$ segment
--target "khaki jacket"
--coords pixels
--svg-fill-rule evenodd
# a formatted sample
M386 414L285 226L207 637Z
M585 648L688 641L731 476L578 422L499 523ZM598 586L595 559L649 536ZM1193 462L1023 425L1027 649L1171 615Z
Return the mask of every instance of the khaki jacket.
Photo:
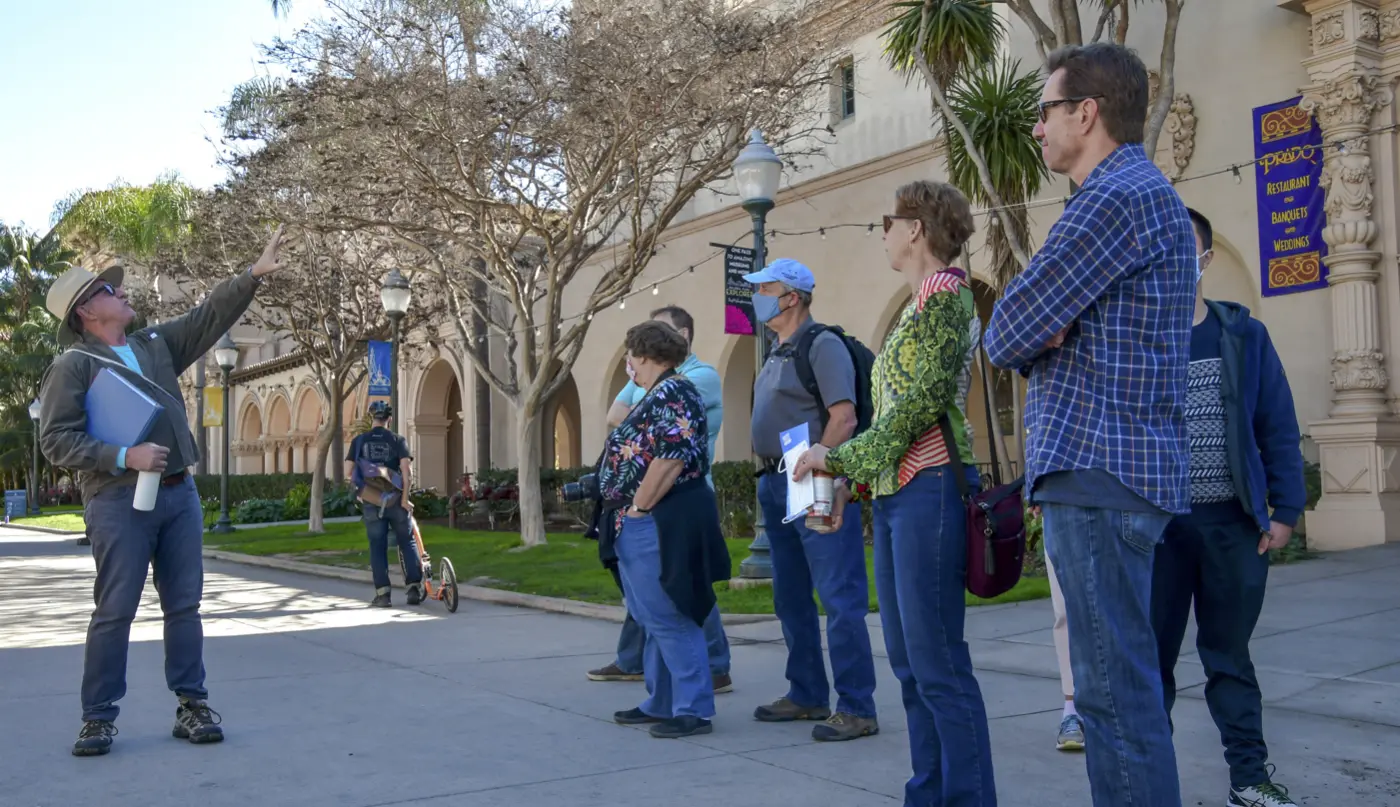
M103 368L120 373L164 408L146 440L170 449L166 474L174 474L199 462L199 452L189 424L177 377L202 357L240 319L252 301L260 284L247 270L217 286L204 302L180 317L130 334L127 341L141 368L141 375L169 394L161 395L130 371L119 356L101 340L87 334L56 359L45 374L41 388L40 447L52 464L74 470L85 503L107 486L135 484L137 472L117 468L120 446L102 443L88 435L85 400L89 386ZM120 368L83 354L91 353L116 363Z

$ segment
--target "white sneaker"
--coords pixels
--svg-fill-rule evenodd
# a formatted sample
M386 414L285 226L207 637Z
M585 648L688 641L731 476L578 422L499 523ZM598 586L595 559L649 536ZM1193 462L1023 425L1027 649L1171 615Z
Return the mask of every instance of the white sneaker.
M1232 789L1227 802L1227 807L1297 807L1295 802L1290 798L1286 788L1269 782L1255 786L1236 789Z

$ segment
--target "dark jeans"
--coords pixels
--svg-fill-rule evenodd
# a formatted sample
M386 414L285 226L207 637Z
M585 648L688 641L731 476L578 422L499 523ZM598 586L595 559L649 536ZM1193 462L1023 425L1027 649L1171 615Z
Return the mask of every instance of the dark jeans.
M202 653L203 634L199 608L202 595L202 551L203 513L193 479L188 477L180 484L160 487L155 508L147 513L133 509L134 484L104 489L85 504L85 519L89 525L96 570L94 593L95 608L87 634L81 695L84 720L114 720L120 712L116 702L124 696L130 631L145 586L148 566L153 567L155 584L164 618L165 673L168 687L180 697L206 699Z
M615 664L622 672L641 675L644 671L644 657L647 633L629 609L619 635ZM731 654L717 605L707 618L703 626L711 675L729 675L731 666ZM624 604L626 601L626 592L619 567L615 564L610 570L619 589L624 595Z
M1162 699L1162 684L1151 620L1151 593L1154 551L1170 518L1167 514L1093 508L1047 502L1042 505L1045 545L1065 598L1076 706L1085 726L1087 767L1094 807L1182 807L1173 741Z
M865 559L862 521L858 504L847 507L841 531L825 535L806 528L802 519L783 525L787 509L787 481L782 474L767 473L759 479L759 500L763 509L772 562L774 610L781 624L788 653L786 676L789 682L788 699L805 707L829 707L831 695L823 653L820 616L813 595L814 588L827 614L827 640L837 699L837 711L869 718L877 716L873 695L877 683L866 617L869 611L869 587Z
M1152 618L1157 640L1165 707L1169 715L1177 695L1174 671L1194 601L1197 629L1197 648L1207 679L1204 691L1208 708L1219 730L1233 788L1256 786L1270 780L1266 768L1268 756L1262 725L1262 697L1249 652L1249 641L1261 612L1268 574L1268 556L1257 553L1261 532L1254 520L1237 503L1196 507L1192 516L1173 518L1156 553L1153 579Z
M909 729L913 776L905 786L905 807L995 807L997 802L986 711L965 638L966 514L950 468L942 467L921 472L896 494L874 500L874 561L881 620L890 664L901 685Z
M381 518L379 507L363 503L363 519L369 540L371 568L376 590L390 587L387 558L389 529L393 528L397 545L404 558L406 582L410 584L421 582L421 565L407 510L400 506L388 507Z

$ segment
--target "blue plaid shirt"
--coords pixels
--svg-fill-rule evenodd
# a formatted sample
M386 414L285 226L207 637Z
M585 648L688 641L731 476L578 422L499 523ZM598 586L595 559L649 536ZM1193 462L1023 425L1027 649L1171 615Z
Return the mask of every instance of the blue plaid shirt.
M991 318L985 342L992 363L1028 374L1026 485L1032 492L1038 477L1060 471L1102 468L1149 502L1171 513L1189 513L1189 451L1184 409L1195 292L1195 246L1192 226L1184 202L1139 144L1123 144L1090 172L1027 269L1008 285ZM1044 349L1053 336L1068 327L1070 331L1060 349Z

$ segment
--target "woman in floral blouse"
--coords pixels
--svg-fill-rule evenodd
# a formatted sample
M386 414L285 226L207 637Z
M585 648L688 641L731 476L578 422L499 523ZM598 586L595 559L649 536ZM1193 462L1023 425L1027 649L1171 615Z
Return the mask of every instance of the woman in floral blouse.
M874 494L875 571L882 623L891 667L902 686L910 733L913 776L906 786L906 806L994 807L996 799L986 712L964 636L966 550L965 511L950 463L950 450L958 451L973 486L978 484L965 418L956 403L958 379L969 345L970 322L976 312L964 272L950 266L975 228L967 199L951 185L923 180L897 190L894 215L884 216L884 245L892 268L906 277L914 295L877 358L872 377L875 412L871 428L830 451L818 445L800 459L795 474L802 478L812 469L827 470ZM948 418L956 445L947 447L939 423Z
M717 502L706 480L709 467L705 406L697 387L674 370L690 353L684 337L665 323L649 320L630 329L625 341L635 381L647 394L607 439L599 469L599 490L616 532L615 547L629 611L646 631L643 667L648 697L639 707L614 714L620 724L651 724L651 735L660 738L677 738L712 732L714 694L702 624L715 606L713 583L729 578L730 560L720 527Z

